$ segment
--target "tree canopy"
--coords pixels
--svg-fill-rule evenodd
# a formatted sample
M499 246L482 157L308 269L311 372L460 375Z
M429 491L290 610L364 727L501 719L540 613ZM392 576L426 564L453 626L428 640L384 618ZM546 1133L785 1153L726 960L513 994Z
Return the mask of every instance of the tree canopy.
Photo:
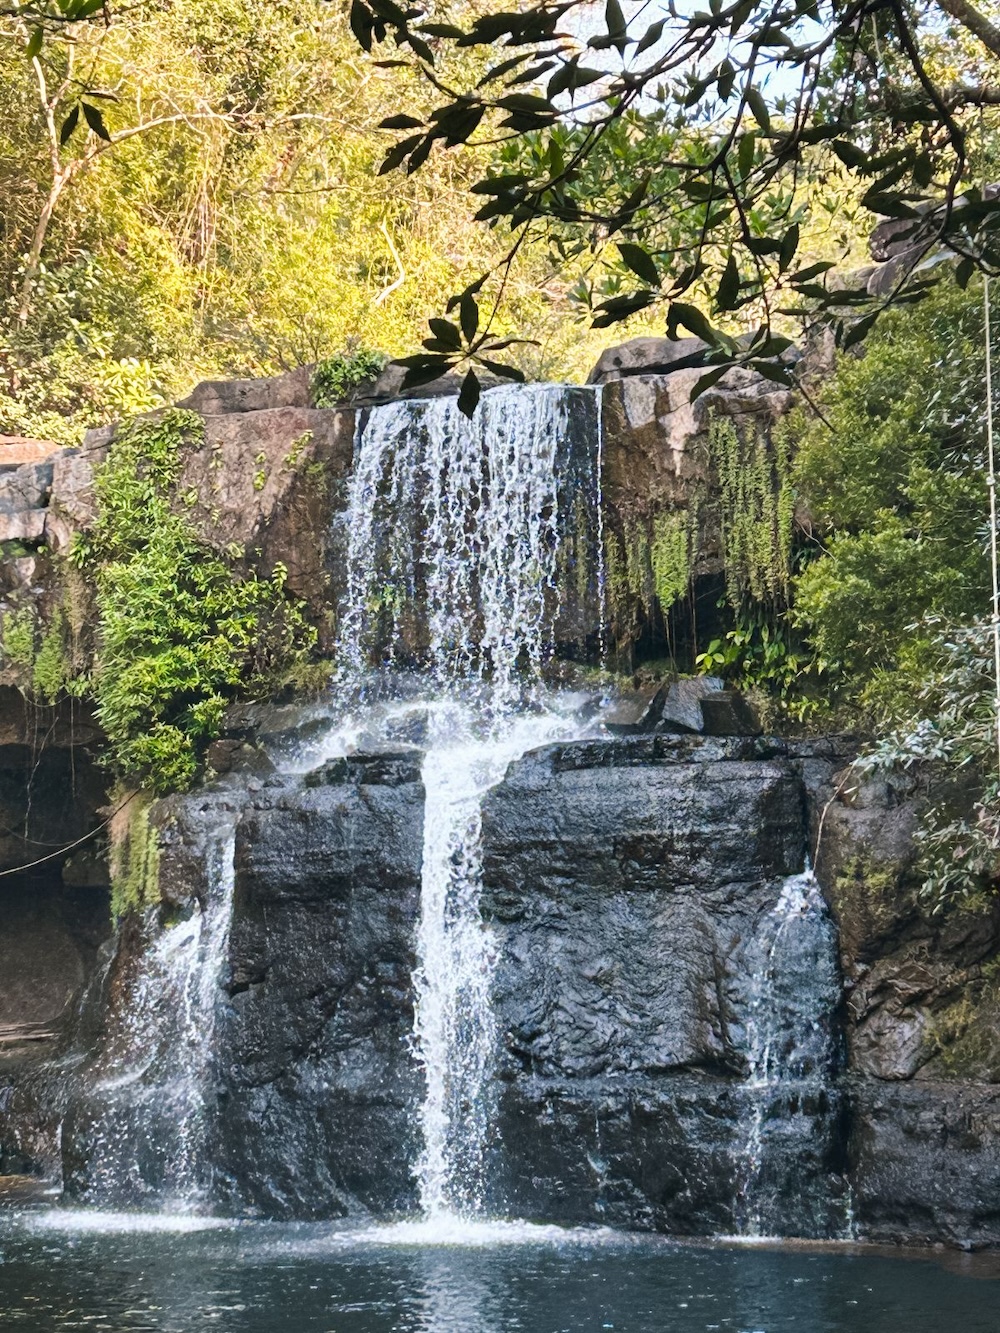
M460 144L493 144L499 151L470 189L482 201L476 217L508 235L500 273L526 244L543 243L559 263L586 256L581 294L600 328L662 306L668 335L692 333L710 343L719 365L702 380L705 388L735 361L787 382L795 372L774 359L788 346L788 321L830 322L842 347L863 339L884 308L920 297L939 275L926 256L951 255L963 285L975 271L1000 272L1000 201L990 185L992 130L1000 100L1000 31L988 13L963 0L715 0L695 12L607 0L601 19L584 0L541 0L507 11L482 11L469 21L443 21L438 6L399 7L394 0L351 0L351 27L363 48L418 73L437 101L427 113L393 114L381 124L398 135L381 168L413 174ZM894 223L892 247L900 259L882 291L830 279L836 262L808 245L808 202L837 173L855 186L861 212ZM423 352L408 359L412 384L463 363L472 364L465 405L475 404L475 364L493 369L506 344L495 332L496 294L482 302L490 277L482 273L450 301L446 318L433 319ZM489 67L472 78L459 56L488 52Z

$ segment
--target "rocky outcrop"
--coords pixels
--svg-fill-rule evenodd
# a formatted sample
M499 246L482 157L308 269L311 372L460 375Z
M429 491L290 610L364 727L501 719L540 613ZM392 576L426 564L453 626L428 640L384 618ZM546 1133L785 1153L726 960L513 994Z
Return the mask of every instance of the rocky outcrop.
M840 1099L830 1085L837 1046L831 1029L827 1067L780 1091L781 1113L769 1102L767 1119L781 1120L781 1143L767 1131L753 1142L754 1107L747 1062L752 1015L766 979L757 946L770 935L783 886L802 866L806 840L799 778L781 747L747 740L718 741L664 736L551 747L516 764L483 804L484 913L494 928L499 958L494 999L503 1035L498 1148L493 1169L498 1205L521 1215L647 1227L686 1235L734 1232L756 1217L766 1230L815 1236L837 1230L844 1206L838 1173ZM783 1012L785 1045L815 1004L820 1023L833 1023L838 994L818 993L824 972L821 964ZM832 944L817 921L812 946L828 956Z
M382 1214L414 1205L415 1113L423 1087L411 1054L413 949L419 901L423 800L418 763L411 752L396 751L325 766L304 778L235 776L197 795L158 802L150 816L160 831L159 891L163 906L125 923L103 981L92 997L87 1059L75 1073L62 1128L63 1177L70 1197L105 1206L148 1206L182 1184L227 1213L318 1219L371 1209ZM218 859L235 838L233 899L217 973L202 991L208 928L224 891L225 869ZM207 1048L192 1061L190 1047L210 1020L215 1023ZM185 954L191 918L200 919L201 943ZM177 1157L190 1154L189 1168L178 1176ZM183 1015L194 1008L194 1030Z
M272 788L269 805L247 814L239 824L229 990L232 1004L220 1037L220 1197L225 1206L288 1217L325 1217L361 1208L384 1214L414 1206L415 1188L411 1167L417 1152L415 1113L423 1088L408 1042L413 1022L413 950L419 907L423 798L418 759L404 752L372 761L328 765L305 781Z

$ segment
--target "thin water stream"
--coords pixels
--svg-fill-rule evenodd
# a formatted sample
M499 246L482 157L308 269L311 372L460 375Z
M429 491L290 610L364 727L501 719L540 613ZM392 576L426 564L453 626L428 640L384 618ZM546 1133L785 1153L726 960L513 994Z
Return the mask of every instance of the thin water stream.
M138 969L121 1002L122 1018L100 1058L101 1075L94 1083L91 1099L94 1120L88 1176L88 1201L105 1206L128 1201L154 1207L163 1212L195 1213L207 1205L211 1172L207 1149L213 1107L211 1082L221 977L227 955L233 902L235 839L233 816L229 814L206 850L206 901L194 903L187 918L165 926L148 915L149 942L138 958Z

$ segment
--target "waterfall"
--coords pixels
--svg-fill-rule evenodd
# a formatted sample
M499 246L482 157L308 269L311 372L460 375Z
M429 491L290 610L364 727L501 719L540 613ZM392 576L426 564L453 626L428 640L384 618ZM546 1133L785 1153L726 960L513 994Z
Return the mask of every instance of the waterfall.
M582 489L581 473L589 471L589 489L598 490L599 397L595 390L535 384L486 391L472 421L461 414L453 398L399 402L373 409L358 431L354 477L348 502L347 597L341 620L339 658L353 684L364 679L369 665L425 666L438 692L477 681L486 683L492 712L509 712L519 700L522 685L537 683L554 651L555 613L559 605L558 550L568 524L572 497ZM603 592L602 556L595 538L586 534L575 543L574 558L598 570L598 596Z
M212 1067L220 982L227 957L234 889L235 829L230 816L226 830L212 838L207 851L207 898L186 919L160 928L138 958L138 974L126 992L112 1040L101 1054L100 1065L115 1072L96 1081L92 1092L86 1191L89 1201L105 1204L153 1203L162 1211L197 1212L206 1206L210 1172L206 1156L210 1131Z
M553 657L565 553L596 571L596 598L603 602L603 552L593 533L567 532L568 516L579 509L580 478L600 496L599 392L543 385L488 390L471 422L450 398L398 403L374 409L358 431L354 480L348 504L348 582L340 634L345 683L363 696L372 665L423 665L428 694L426 753L423 769L426 800L413 1045L427 1084L419 1119L424 1144L416 1168L422 1210L430 1219L481 1216L488 1204L487 1160L493 1109L491 1072L498 1038L491 1008L493 948L480 912L481 797L528 748L582 733L572 705L544 690L544 670Z
M827 1198L823 1134L832 1121L834 1096L831 1087L839 1055L832 1023L840 993L835 933L816 877L809 867L784 881L776 904L763 920L752 973L746 1036L747 1076L745 1086L747 1103L737 1161L740 1233L751 1237L783 1233L788 1221L780 1215L788 1197L810 1200L820 1213L836 1213L837 1202ZM816 1170L812 1182L803 1175L807 1144Z

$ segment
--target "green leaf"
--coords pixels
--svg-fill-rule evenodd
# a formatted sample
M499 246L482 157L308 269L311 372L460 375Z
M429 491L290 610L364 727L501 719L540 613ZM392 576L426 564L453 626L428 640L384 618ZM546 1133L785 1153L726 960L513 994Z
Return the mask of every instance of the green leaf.
M464 378L461 387L457 404L459 411L468 418L472 417L479 402L481 394L481 384L474 370L470 368Z
M875 323L879 312L876 311L862 318L847 330L841 345L845 351L860 342L865 338Z
M439 317L435 317L428 320L429 327L437 340L448 345L456 350L460 350L462 343L461 335L457 326L451 322Z
M738 149L738 166L740 177L745 180L750 173L754 160L756 145L756 132L749 131L741 137Z
M606 0L605 17L605 23L608 35L613 41L619 41L625 37L627 32L627 24L619 0Z
M717 83L719 97L722 102L728 101L731 95L735 79L736 70L730 61L726 59L720 64Z
M676 339L678 327L682 327L709 344L718 343L718 336L706 316L695 306L681 302L671 302L668 314L668 338Z
M715 300L716 307L721 311L726 311L734 309L739 299L740 279L737 263L734 255L731 252L717 290Z
M794 384L794 378L791 369L781 364L777 364L772 361L754 359L748 362L749 367L766 379L784 386L789 387Z
M965 258L960 261L955 270L955 280L958 286L964 290L975 273L975 264L971 259Z
M519 369L485 357L476 358L480 364L498 376L517 382L524 382L525 378L524 372Z
M42 47L44 36L44 31L40 25L33 30L26 46L26 57L30 60L36 58Z
M783 272L788 268L797 250L799 242L800 230L798 223L793 223L786 232L782 239L779 254L779 269Z
M730 367L726 366L721 366L712 369L698 379L692 388L689 401L693 402L705 392L711 388L726 374ZM710 646L709 652L713 651Z
M649 26L644 34L637 44L635 54L640 54L655 45L661 39L665 26L666 20L658 20Z
M80 114L80 108L77 104L71 110L63 122L60 131L60 145L65 145L75 130L79 122Z
M111 138L105 126L102 114L99 109L87 103L80 103L88 127L99 137L106 142L111 142Z
M361 0L352 0L349 20L350 28L364 51L370 52L372 48L372 41L374 25L374 21L372 13Z
M746 92L746 102L763 133L769 134L771 127L770 114L764 98L756 87L751 86Z
M869 154L847 140L836 140L831 146L833 151L840 160L851 170L861 170L869 163Z
M433 37L456 40L466 35L463 29L451 24L430 22L420 24L420 32Z
M471 343L479 328L479 306L472 295L464 295L460 301L460 320L461 330L466 342Z
M423 136L419 134L409 137L399 142L389 149L379 169L379 175L384 175L399 167L403 161L416 146L421 143Z
M386 118L380 122L378 128L388 130L414 129L423 127L424 122L417 118L406 114L401 114Z
M655 262L644 248L636 244L622 241L618 243L618 250L625 265L643 281L651 287L658 287L660 282L660 276Z

